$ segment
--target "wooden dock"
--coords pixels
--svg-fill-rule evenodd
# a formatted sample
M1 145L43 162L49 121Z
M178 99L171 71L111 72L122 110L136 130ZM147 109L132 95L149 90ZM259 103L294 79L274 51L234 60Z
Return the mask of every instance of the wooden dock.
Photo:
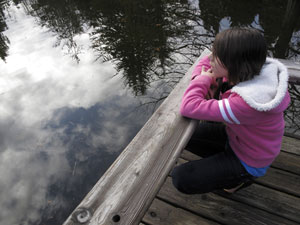
M179 114L180 101L189 82L193 68L201 58L208 54L208 51L204 51L199 58L148 121L126 148L67 219L63 225L77 225L81 224L88 225L168 225L233 224L300 224L300 140L296 136L292 137L285 136L282 145L282 151L265 176L259 179L252 185L234 194L227 194L220 191L198 195L186 195L179 192L172 186L169 174L174 165L182 163L188 160L194 160L198 157L183 150L197 125L198 121L185 118ZM300 64L282 60L288 68L290 76L290 82L299 83L300 79Z
M189 225L212 224L228 224L232 225L251 224L276 224L280 225L295 224L300 224L300 140L288 137L284 137L281 153L268 171L266 176L258 179L254 184L233 194L228 194L222 191L218 191L211 193L195 195L187 195L179 192L172 186L171 179L169 175L149 208L143 219L141 224L162 225ZM185 150L181 155L178 161L179 164L191 160L199 159L199 157Z

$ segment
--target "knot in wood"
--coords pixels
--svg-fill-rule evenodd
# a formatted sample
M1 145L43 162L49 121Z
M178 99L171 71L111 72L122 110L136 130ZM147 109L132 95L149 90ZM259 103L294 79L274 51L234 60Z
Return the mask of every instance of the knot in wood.
M74 215L76 219L78 222L83 224L84 223L88 222L91 218L91 214L89 210L84 208L80 208L74 212Z
M150 212L151 217L156 217L158 215L156 213L152 211L153 212Z

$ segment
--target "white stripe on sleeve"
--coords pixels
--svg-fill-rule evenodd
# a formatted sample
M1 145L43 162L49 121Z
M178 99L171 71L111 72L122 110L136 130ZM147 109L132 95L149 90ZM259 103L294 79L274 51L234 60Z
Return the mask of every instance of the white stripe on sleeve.
M225 105L228 112L231 118L236 124L240 124L240 122L235 116L231 109L228 99L223 100L225 101Z
M226 114L225 109L224 111L223 100L219 100L218 103L221 114L224 120L229 123L232 123L232 121L230 121Z

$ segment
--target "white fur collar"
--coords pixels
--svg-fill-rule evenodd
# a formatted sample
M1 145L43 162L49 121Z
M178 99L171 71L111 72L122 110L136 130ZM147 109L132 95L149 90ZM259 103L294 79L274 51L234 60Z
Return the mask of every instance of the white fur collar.
M288 72L286 67L282 63L275 59L271 58L267 58L265 63L259 75L248 81L242 82L233 87L231 91L236 93L240 95L249 106L259 111L268 111L277 107L281 102L285 96L288 86Z

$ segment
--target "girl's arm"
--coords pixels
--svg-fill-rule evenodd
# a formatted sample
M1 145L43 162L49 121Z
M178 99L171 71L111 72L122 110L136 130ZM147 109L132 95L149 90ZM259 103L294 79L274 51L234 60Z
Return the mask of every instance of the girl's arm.
M203 72L203 75L197 76L190 83L187 89L184 94L181 105L180 110L181 114L186 117L194 119L203 120L222 122L233 124L249 124L258 123L260 117L263 121L265 114L262 112L260 112L250 107L238 94L234 93L228 94L228 98L223 99L219 100L213 99L206 100L205 98L212 83L214 78L210 76L205 72Z
M212 77L205 75L199 75L201 76L196 75L194 79L190 83L187 89L184 94L181 105L180 111L183 116L195 119L204 120L220 121L224 121L224 120L220 112L219 107L218 100L213 99L207 100L205 98L214 79Z
M207 56L200 60L198 64L195 68L192 74L192 79L187 89L184 94L180 110L181 114L186 117L202 120L206 120L236 124L247 123L251 123L256 116L258 112L247 105L242 98L235 93L231 95L226 99L219 100L213 99L207 99L207 94L211 91L211 87L216 84L216 78L221 78L219 74L214 74L211 68L209 56ZM252 112L250 118L247 113Z

